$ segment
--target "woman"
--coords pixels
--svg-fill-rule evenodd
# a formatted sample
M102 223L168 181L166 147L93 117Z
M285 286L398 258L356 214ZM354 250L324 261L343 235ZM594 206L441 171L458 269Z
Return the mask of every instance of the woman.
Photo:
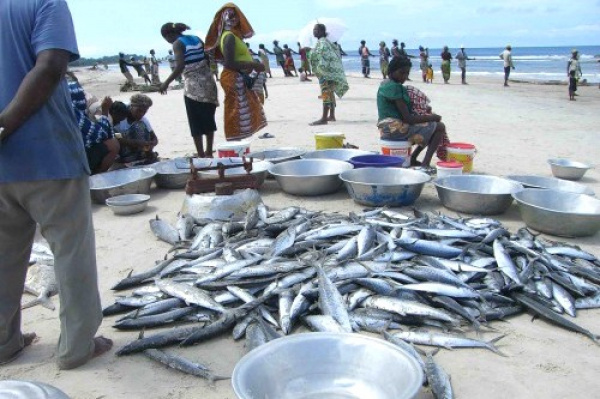
M148 110L152 105L152 101L148 96L141 94L136 94L131 97L129 105L127 109L127 116L119 124L115 124L115 130L121 134L119 141L121 148L119 162L124 163L149 164L157 161L157 153L153 152L153 148L158 144L158 140L148 120L145 116Z
M444 46L441 55L442 61L441 65L441 69L444 81L447 84L450 78L451 72L451 64L452 56L449 50L448 46Z
M292 54L292 50L289 48L287 44L284 44L283 48L284 56L285 61L284 62L285 67L289 74L288 76L298 76L296 70L295 65ZM294 72L294 75L292 75L292 72Z
M420 64L419 64L422 75L423 82L427 83L427 73L429 65L429 60L428 49L426 49L421 46L419 46L419 52Z
M259 56L261 61L265 68L265 73L269 75L269 78L272 78L272 75L269 63L269 59L267 51L269 51L265 48L264 44L259 44L259 48L258 53Z
M322 118L309 124L312 126L317 125L325 125L330 121L335 121L335 110L336 104L335 97L336 93L340 98L346 93L349 88L344 71L340 55L336 46L327 39L326 25L322 24L316 24L313 29L313 36L318 39L314 49L310 53L310 58L313 74L318 78L321 91L321 97L323 104Z
M411 166L423 165L429 167L433 155L446 131L445 126L441 121L441 117L435 114L417 115L414 111L407 88L403 84L408 78L412 64L408 58L396 57L390 62L389 71L390 80L385 81L380 85L377 95L377 103L379 119L377 125L379 129L381 139L393 141L408 141L412 144L416 144L423 147L427 145L427 150L421 164L417 160L420 150L415 151L411 157Z
M204 50L204 43L199 37L192 35L186 35L182 33L191 28L185 24L168 22L161 27L161 34L165 40L173 46L174 58L174 68L171 74L160 87L160 93L166 94L169 84L183 74L184 80L184 98L189 127L194 141L198 157L203 158L213 158L213 150L214 134L217 129L215 121L215 113L218 102L217 86L211 70L210 57ZM206 150L203 144L203 136L206 136Z
M161 84L159 74L159 63L155 55L155 52L152 48L150 51L151 58L150 59L150 64L151 76L152 84L156 84L160 85Z
M227 3L216 13L213 22L209 28L206 40L206 49L215 51L215 60L223 62L224 69L221 74L220 82L225 93L224 108L224 115L225 137L228 141L248 138L268 124L261 104L257 96L251 89L253 83L249 75L252 71L263 72L265 69L263 63L254 61L248 49L243 40L254 36L254 30L244 15L234 3Z

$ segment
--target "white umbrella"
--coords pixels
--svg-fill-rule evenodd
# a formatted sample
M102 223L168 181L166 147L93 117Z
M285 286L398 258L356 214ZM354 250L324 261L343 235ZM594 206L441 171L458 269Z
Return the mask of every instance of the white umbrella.
M320 23L326 25L327 37L330 41L335 42L339 41L347 28L343 21L338 18L332 18L322 17L324 18L319 18L308 23L299 33L298 40L302 46L312 47L316 42L316 38L314 38L313 31L315 24Z

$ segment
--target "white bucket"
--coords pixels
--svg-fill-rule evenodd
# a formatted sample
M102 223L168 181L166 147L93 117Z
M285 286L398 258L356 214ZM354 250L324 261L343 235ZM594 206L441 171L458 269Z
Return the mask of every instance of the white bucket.
M240 157L250 152L250 141L242 140L238 141L234 141L223 143L216 145L217 154L219 158L236 157Z
M381 147L381 151L383 155L398 156L404 158L403 166L406 167L410 165L410 160L412 145L407 141L399 141L381 140L380 138L379 142Z
M437 174L437 178L441 178L452 175L462 175L463 165L459 162L450 161L446 162L445 161L441 161L436 163Z

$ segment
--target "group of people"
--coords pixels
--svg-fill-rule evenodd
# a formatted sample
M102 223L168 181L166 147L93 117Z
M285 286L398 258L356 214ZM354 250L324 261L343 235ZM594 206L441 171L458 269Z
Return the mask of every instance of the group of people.
M132 67L137 73L138 77L143 78L146 84L160 85L159 68L160 61L157 59L154 48L149 51L150 57L144 57L143 60L137 60L133 55L127 60L124 53L120 52L119 55L119 66L121 73L126 77L126 86L135 87L136 85L133 77L129 71L128 66Z

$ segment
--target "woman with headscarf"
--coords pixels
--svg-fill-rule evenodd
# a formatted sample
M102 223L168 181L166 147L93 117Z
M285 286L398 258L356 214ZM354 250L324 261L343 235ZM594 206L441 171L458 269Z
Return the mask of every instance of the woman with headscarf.
M338 48L331 42L327 38L326 28L324 24L315 24L313 31L314 37L318 39L314 49L310 53L310 58L313 74L318 78L321 91L321 97L323 104L322 118L309 124L311 125L324 125L331 121L335 121L335 108L336 106L335 95L341 98L349 89Z
M214 50L216 61L222 61L224 66L220 81L225 94L224 107L224 123L226 140L239 140L249 137L267 125L265 114L257 95L251 90L253 82L249 75L252 71L263 72L265 69L263 63L254 61L243 39L248 39L254 35L253 29L245 16L235 4L227 3L218 10L210 27L206 39L206 50Z
M449 50L448 46L444 46L441 55L442 61L441 65L441 69L444 81L447 84L450 78L451 72L451 64L452 56Z
M157 161L158 154L152 150L158 143L158 139L149 121L145 116L148 110L153 104L151 98L143 94L136 94L131 97L126 116L122 121L114 126L115 130L122 135L119 139L120 147L120 163L150 164Z
M174 57L174 68L171 74L160 87L160 93L165 94L170 83L183 74L184 80L184 98L188 121L198 156L212 158L213 152L214 133L217 129L215 121L215 113L218 102L217 86L211 68L209 55L205 52L204 43L199 37L192 35L186 35L182 33L191 28L184 23L166 23L161 28L161 34L165 40L173 45ZM203 144L203 136L206 136L206 149Z

